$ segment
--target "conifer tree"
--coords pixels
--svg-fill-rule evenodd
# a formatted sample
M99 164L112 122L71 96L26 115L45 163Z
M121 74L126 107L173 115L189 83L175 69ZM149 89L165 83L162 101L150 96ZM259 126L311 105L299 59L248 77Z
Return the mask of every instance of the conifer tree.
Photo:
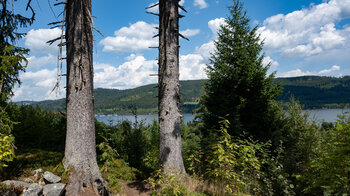
M29 50L15 45L14 42L20 39L24 36L24 33L18 33L17 29L21 27L26 27L32 24L34 20L35 15L30 5L30 0L27 4L27 10L29 7L32 11L32 17L26 17L20 14L16 14L13 7L10 4L8 0L0 0L0 4L1 8L0 13L0 74L0 102L3 102L10 97L13 93L13 88L15 84L20 83L18 76L20 71L24 71L26 65L22 62L26 62L25 54L28 54Z
M219 122L221 118L225 118L231 123L229 133L233 135L241 135L243 131L260 139L264 140L268 138L273 130L269 127L269 118L272 103L279 94L280 90L279 86L273 84L274 74L268 75L267 72L270 65L264 66L263 62L264 56L262 53L262 48L263 44L257 32L257 27L250 28L250 20L247 16L247 12L243 10L243 4L238 0L234 0L234 5L229 7L230 15L225 19L225 24L220 27L218 34L218 38L215 42L215 50L210 59L210 65L207 66L207 74L209 79L205 85L204 90L205 92L201 99L200 117L204 123L205 128L203 134L208 135L207 130L215 130L219 129Z

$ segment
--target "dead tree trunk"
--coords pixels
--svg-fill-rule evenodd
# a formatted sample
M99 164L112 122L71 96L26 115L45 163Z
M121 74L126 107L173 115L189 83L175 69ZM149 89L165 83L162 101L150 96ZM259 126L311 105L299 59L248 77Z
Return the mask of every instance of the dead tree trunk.
M66 34L65 34L67 46L67 89L66 93L67 107L67 130L64 166L69 173L69 183L66 189L68 195L99 195L105 190L103 186L103 181L97 164L96 153L94 115L93 75L93 40L91 18L91 0L67 0L66 9Z
M158 108L159 118L159 163L164 169L166 171L181 173L185 173L182 155L181 123L180 98L179 69L179 18L178 7L179 0L159 0L159 72L159 80L158 78L159 92Z

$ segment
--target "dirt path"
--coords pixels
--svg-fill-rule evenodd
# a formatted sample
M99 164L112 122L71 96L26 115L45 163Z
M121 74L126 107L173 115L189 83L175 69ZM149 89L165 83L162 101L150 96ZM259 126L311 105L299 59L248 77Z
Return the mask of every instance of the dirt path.
M127 181L121 180L119 181L122 188L122 193L118 195L121 196L147 196L151 194L151 189L150 185L142 181Z

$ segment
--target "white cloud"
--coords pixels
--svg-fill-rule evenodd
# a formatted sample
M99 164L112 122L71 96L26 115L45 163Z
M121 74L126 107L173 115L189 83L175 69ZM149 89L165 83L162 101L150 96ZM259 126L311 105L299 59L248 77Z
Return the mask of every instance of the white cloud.
M183 6L185 2L185 0L182 0L178 3L182 6Z
M33 56L29 56L31 57L27 58L29 66L27 67L40 67L44 65L55 64L57 60L57 57L52 55L53 54L49 54L46 56L39 57Z
M33 84L34 82L34 86L39 87L53 87L55 83L56 79L56 71L54 70L42 69L42 70L35 72L30 72L32 71L26 72L24 72L20 77L23 82L28 81L30 80Z
M59 89L59 93L53 92L51 93L56 81L56 70L41 69L43 70L35 72L30 71L26 72L20 74L20 79L22 82L22 86L16 88L14 94L16 95L12 99L13 101L30 100L37 101L51 99L55 99L62 98L65 96L63 87Z
M100 87L107 88L125 89L132 88L139 86L153 83L157 83L157 77L149 75L158 73L157 62L156 60L146 60L144 56L138 55L133 54L126 58L126 62L119 66L115 66L108 64L96 63L94 67L95 67L95 71L94 78L96 88ZM190 54L186 55L181 55L179 59L180 61L180 80L187 80L202 79L207 77L204 70L206 66L203 62L205 61L202 56L198 54Z
M334 76L338 70L339 72L340 70L340 66L334 65L329 69L325 69L318 72L305 71L305 72L300 69L293 70L286 72L277 74L279 78L280 77L295 77L299 76L314 75L323 75Z
M181 55L180 58L180 80L189 80L202 79L207 78L206 75L205 70L206 66L204 62L204 58L200 55L196 54L190 54L186 55Z
M196 53L201 55L204 59L204 60L208 61L208 60L211 56L215 49L215 46L214 41L210 41L210 42L204 44L199 47L196 47L195 52Z
M146 60L143 56L139 55L132 54L125 60L129 60L118 67L112 65L104 64L96 64L95 69L96 71L94 77L95 83L95 87L112 88L124 89L131 88L143 85L157 82L157 78L149 75L157 72L157 61L153 60Z
M147 49L153 46L158 46L158 39L152 37L157 34L157 29L153 28L158 25L153 24L149 24L143 21L139 21L134 24L132 24L128 27L124 27L116 31L114 37L107 37L101 40L100 44L104 45L103 51L108 52L122 53L127 52L135 52Z
M329 74L335 71L339 71L340 70L340 66L335 65L330 68L331 69L326 69L319 72L320 75Z
M279 63L271 58L270 56L265 56L264 60L263 58L263 63L265 66L269 64L270 62L270 70L271 70L275 71L279 65Z
M204 8L208 7L208 5L205 0L194 0L194 4L193 2L194 6L196 6L200 8L200 9L204 9Z
M198 46L196 47L195 52L196 54L200 54L203 58L203 60L207 63L209 58L210 58L215 49L214 39L215 41L217 38L217 34L220 28L220 26L225 24L226 23L225 18L217 18L212 20L211 19L208 23L208 26L212 32L212 40L206 43L205 43L198 47Z
M278 74L278 77L294 77L301 76L310 75L314 75L316 74L308 71L304 72L300 69L296 69L296 70L289 71L284 73Z
M331 50L343 49L350 42L345 29L337 28L336 29L335 24L342 20L350 17L350 0L331 0L317 5L310 5L310 7L295 11L285 15L280 14L267 18L264 22L262 27L258 31L265 40L265 49L269 52L281 52L283 56L291 58L306 57L325 54Z
M57 42L51 45L47 44L46 42L50 40L54 39L60 36L62 31L58 28L53 28L55 29L39 29L35 30L33 29L28 32L25 38L25 46L29 48L30 49L32 53L51 53L56 52L58 51Z
M186 37L189 37L194 36L200 33L200 30L198 29L187 29L183 31L180 31L180 33Z
M224 18L217 18L212 20L211 19L208 23L208 26L211 30L213 34L214 38L216 38L218 31L220 28L220 26L225 24L226 23L226 19Z
M326 49L338 48L339 47L343 46L345 43L345 38L340 35L340 32L335 29L335 25L332 23L331 23L321 27L321 31L319 35L312 39L312 42L314 46L319 47Z

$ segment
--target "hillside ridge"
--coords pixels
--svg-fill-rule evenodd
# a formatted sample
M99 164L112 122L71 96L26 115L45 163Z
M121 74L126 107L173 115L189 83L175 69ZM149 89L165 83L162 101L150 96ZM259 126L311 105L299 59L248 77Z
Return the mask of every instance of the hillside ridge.
M341 104L350 104L350 76L346 76L341 78L321 76L300 76L302 77L282 78L276 78L275 83L281 84L283 88L283 91L277 100L280 101L285 102L289 101L292 96L303 105L305 109L322 108L334 108ZM157 88L155 88L156 84L150 84L126 90L95 88L95 114L130 114L132 109L136 108L138 114L153 113L157 113ZM181 89L181 101L182 111L185 113L190 113L194 109L199 107L199 99L203 91L203 85L206 80L187 80L185 81L180 81ZM38 105L46 110L59 111L65 111L65 99L64 99L39 101L40 102L27 101L17 102L17 104L34 105Z

